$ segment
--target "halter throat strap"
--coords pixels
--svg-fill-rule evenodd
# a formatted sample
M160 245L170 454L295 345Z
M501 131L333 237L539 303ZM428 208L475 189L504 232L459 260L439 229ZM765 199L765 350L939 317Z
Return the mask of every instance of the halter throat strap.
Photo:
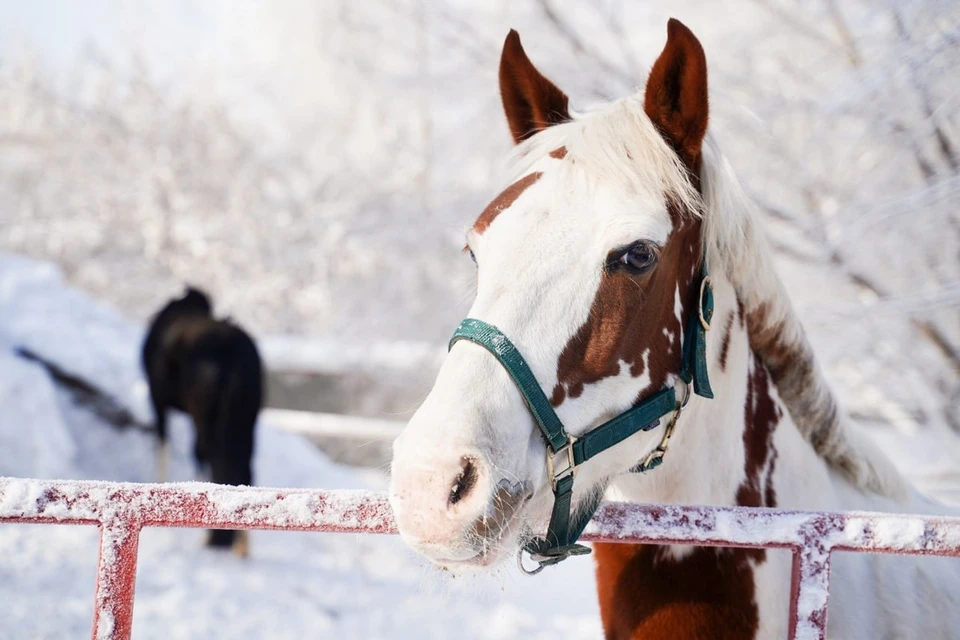
M630 471L647 472L659 466L667 450L667 444L692 387L698 395L712 399L706 360L706 336L713 313L713 294L710 278L704 265L701 270L697 312L691 315L684 336L680 377L685 384L684 397L678 399L674 386L662 389L621 414L578 437L569 435L526 361L516 347L498 328L479 319L467 318L462 321L449 342L449 348L462 339L472 342L489 351L506 370L517 387L547 443L546 466L554 494L554 504L546 536L532 539L524 548L539 565L533 572L521 567L526 573L537 573L545 566L555 564L571 556L587 554L591 549L576 542L602 501L602 490L594 491L578 505L576 518L572 517L572 497L574 481L578 467L598 454L611 448L638 432L652 430L660 425L661 418L673 412L659 445Z

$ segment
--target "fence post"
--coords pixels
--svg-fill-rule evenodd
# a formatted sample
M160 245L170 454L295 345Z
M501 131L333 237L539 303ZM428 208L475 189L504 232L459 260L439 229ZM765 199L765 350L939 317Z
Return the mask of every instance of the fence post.
M129 515L121 516L101 524L97 582L93 620L93 640L129 640L131 636L140 525Z
M820 514L798 530L802 545L794 549L790 610L790 638L797 640L826 640L829 591L831 544L830 539L832 534L842 531L844 527L844 519L840 516L829 514Z

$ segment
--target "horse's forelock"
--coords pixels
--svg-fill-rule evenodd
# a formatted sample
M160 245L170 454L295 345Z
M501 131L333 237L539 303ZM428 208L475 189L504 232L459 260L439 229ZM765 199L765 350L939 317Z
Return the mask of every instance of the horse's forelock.
M627 194L662 199L673 199L680 205L679 210L698 216L702 209L699 190L691 180L689 170L644 111L643 95L634 95L616 101L571 114L571 120L546 128L515 147L508 166L509 183L529 174L545 157L564 158L576 165L580 173L595 181L618 187Z

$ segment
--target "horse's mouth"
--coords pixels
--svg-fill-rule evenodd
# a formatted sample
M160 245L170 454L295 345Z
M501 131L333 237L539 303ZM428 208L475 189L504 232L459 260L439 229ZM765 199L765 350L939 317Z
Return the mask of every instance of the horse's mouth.
M523 508L530 500L534 494L528 483L518 482L514 483L504 479L498 483L489 512L475 522L469 534L471 546L476 552L473 556L439 563L449 567L460 566L489 567L496 564L515 551L519 534L527 520L523 516Z

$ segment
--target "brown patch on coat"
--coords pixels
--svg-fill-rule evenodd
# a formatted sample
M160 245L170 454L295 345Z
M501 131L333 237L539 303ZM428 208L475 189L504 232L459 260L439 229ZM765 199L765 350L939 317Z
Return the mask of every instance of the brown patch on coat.
M765 549L724 549L697 547L679 559L672 558L663 546L596 543L594 547L598 595L605 634L608 639L688 639L755 640L759 625L759 615L756 599L755 567L766 560ZM736 504L748 506L776 506L776 496L771 480L777 455L772 436L783 414L771 394L770 376L761 361L755 356L749 376L744 417L745 481L738 490ZM734 317L731 313L726 324L729 332Z
M501 56L499 72L500 93L507 121L515 142L519 143L545 128L570 119L568 107L568 96L537 70L527 56L522 46L519 35L515 30L511 30L505 40Z
M474 223L473 230L479 234L483 233L500 213L511 206L525 190L537 182L542 175L542 172L535 172L525 176L508 187L487 206Z
M619 268L605 272L592 304L587 320L569 340L558 359L558 385L563 387L565 394L554 391L554 399L579 398L585 386L619 374L622 361L630 367L630 375L634 377L647 373L651 379L649 385L638 392L638 400L665 386L669 374L678 374L681 364L681 326L685 326L699 294L694 278L700 258L700 221L673 211L674 229L661 253L658 265L648 273L638 276ZM680 321L675 316L675 297L678 285L683 303Z
M759 506L776 507L776 494L772 484L772 476L777 454L773 440L775 430L782 417L782 411L771 394L772 383L766 368L755 354L748 379L745 403L743 440L745 456L744 468L746 479L739 489L736 498L736 504L743 506Z
M719 364L721 371L725 371L726 363L731 337L732 327L734 319L734 312L730 311L725 324L724 329L719 357Z
M556 149L555 149L549 153L549 157L557 159L561 159L565 158L567 154L567 150L565 146L562 146Z
M566 393L565 389L562 384L557 383L554 388L550 400L551 405L555 407L559 406L564 401L566 397Z
M606 639L614 640L640 638L647 640L698 640L705 639L730 640L755 640L759 623L754 572L749 552L754 550L696 547L679 560L671 557L663 546L598 543L594 545L599 601Z

